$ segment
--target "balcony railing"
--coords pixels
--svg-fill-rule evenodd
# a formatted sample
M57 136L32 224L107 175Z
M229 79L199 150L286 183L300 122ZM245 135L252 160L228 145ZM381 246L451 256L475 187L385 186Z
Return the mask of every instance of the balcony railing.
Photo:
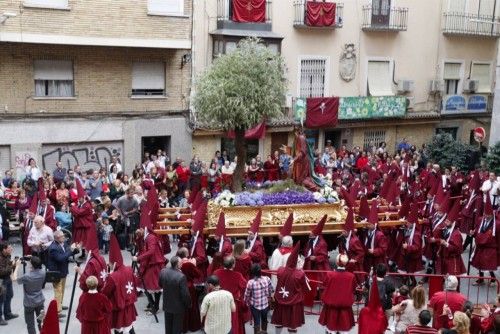
M232 21L232 9L233 3L232 5L233 0L217 0L217 20L220 21ZM272 1L270 0L266 0L266 10L265 23L269 24L271 23L272 13Z
M393 31L395 32L407 30L408 12L408 8L390 7L392 8L376 8L371 5L365 5L362 10L363 14L362 29L366 31Z
M324 29L328 29L339 28L343 26L343 13L344 3L336 3L335 18L335 22L332 26L316 27L308 25L306 23L307 6L306 4L307 0L306 1L302 0L294 1L294 11L295 13L293 26L297 28L301 28Z
M455 12L445 12L443 15L443 33L449 35L466 35L473 36L500 37L500 18L490 15L483 15Z

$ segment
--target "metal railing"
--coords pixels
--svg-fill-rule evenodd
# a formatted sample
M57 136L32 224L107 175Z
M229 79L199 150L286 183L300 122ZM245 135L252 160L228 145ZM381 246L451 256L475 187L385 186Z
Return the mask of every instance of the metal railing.
M217 0L217 20L220 21L232 21L232 16L233 0ZM266 12L265 23L271 23L272 19L272 0L266 0Z
M368 31L407 31L408 13L408 8L393 7L389 8L375 8L371 5L367 5L362 7L363 18L362 29Z
M484 15L456 12L445 12L443 15L443 34L480 36L495 37L500 37L500 18L492 15Z
M302 0L297 0L293 2L294 8L294 20L293 25L296 27L310 27L306 24L306 20L305 20L307 8L306 1ZM330 27L332 28L339 28L343 26L343 13L344 3L336 3L335 19L335 23ZM320 27L323 28L329 28L329 27Z

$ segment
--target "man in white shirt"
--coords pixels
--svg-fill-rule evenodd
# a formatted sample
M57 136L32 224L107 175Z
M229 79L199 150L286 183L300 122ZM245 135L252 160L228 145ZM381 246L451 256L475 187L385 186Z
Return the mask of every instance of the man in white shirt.
M498 181L494 172L490 172L489 175L489 179L485 181L484 182L481 187L481 191L482 191L484 195L483 197L483 201L486 202L486 196L489 195L493 207L497 207L500 203L499 204L497 199L498 195L498 192L500 187L500 183Z
M270 259L268 264L270 270L277 270L278 268L286 266L287 261L289 256L293 249L293 239L290 235L282 237L281 246L275 249ZM303 258L299 256L297 267L300 270L303 266L304 262ZM273 287L276 287L277 279L276 275L272 275L271 280L273 284Z
M53 232L51 228L45 225L44 218L39 215L35 217L33 222L34 224L29 233L27 240L27 244L31 249L33 255L36 255L42 259L42 262L45 262L46 256L45 258L44 253L52 243L54 241L54 237Z
M108 172L112 171L111 170L111 166L114 165L117 167L117 173L122 171L122 166L119 162L117 156L112 156L112 161L109 165L107 171Z
M204 298L200 308L200 312L202 319L205 318L204 327L205 334L226 334L231 332L231 313L236 311L236 308L233 296L229 291L221 290L218 277L214 275L207 277L207 288L209 292Z

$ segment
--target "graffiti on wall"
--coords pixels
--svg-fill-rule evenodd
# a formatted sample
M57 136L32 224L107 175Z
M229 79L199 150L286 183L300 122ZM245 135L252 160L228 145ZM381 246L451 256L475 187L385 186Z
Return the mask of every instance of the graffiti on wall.
M76 165L80 165L82 171L86 171L90 169L99 169L102 167L107 168L111 162L112 157L113 155L117 156L119 160L123 162L123 158L122 154L123 150L123 142L98 142L100 143L74 144L64 144L44 145L42 149L42 164L44 169L50 170L54 169L57 161L61 161L64 168L68 169L72 168Z

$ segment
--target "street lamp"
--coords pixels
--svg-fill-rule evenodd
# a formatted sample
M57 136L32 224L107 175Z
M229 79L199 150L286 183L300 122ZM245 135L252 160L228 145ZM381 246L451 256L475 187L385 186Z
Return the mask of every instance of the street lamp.
M4 13L0 15L0 24L4 24L7 20L9 18L18 16L16 15L18 14L11 12L4 12Z

